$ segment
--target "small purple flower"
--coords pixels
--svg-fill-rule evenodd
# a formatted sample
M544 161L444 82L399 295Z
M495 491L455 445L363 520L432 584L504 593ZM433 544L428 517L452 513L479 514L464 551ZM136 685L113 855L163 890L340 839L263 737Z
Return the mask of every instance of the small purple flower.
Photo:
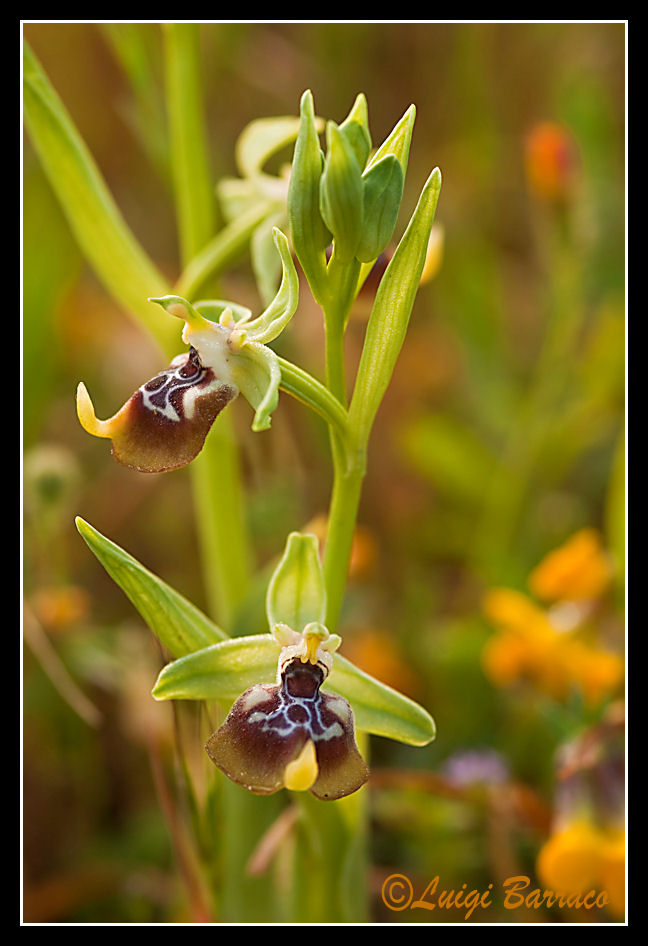
M507 763L500 754L493 750L485 749L477 749L456 753L447 759L443 768L444 774L451 783L458 787L465 787L479 783L489 785L500 784L508 780L510 773Z

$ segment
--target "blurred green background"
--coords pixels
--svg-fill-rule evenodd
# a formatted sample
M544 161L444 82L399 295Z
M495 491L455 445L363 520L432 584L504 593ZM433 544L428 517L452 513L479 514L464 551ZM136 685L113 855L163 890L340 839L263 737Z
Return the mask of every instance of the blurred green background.
M604 713L554 699L530 683L502 689L483 670L482 649L493 632L481 609L485 593L496 586L528 591L527 577L544 556L583 527L599 530L614 576L597 608L606 645L620 653L623 643L623 478L625 275L625 25L621 23L246 23L203 23L200 33L212 178L237 175L233 152L238 135L253 118L298 113L300 94L310 87L318 115L342 122L360 90L367 96L373 141L379 144L411 103L418 108L401 217L405 225L428 173L437 164L444 175L436 222L443 246L439 270L419 291L404 349L374 430L353 566L342 622L343 653L424 704L438 721L438 739L423 750L372 739L371 827L372 901L376 922L461 922L462 911L388 911L380 896L382 881L392 871L407 874L420 892L437 873L444 885L482 888L516 872L533 875L536 854L555 822L556 749ZM26 608L23 747L24 918L29 922L180 922L190 919L164 812L164 782L149 753L151 738L172 745L173 711L149 697L161 660L153 639L78 536L73 516L80 515L201 607L206 607L188 472L141 476L112 462L107 443L85 435L76 419L74 397L78 380L87 382L100 417L111 415L141 383L162 368L152 344L100 286L79 251L25 135L23 203L23 290L24 584ZM69 110L134 233L172 284L179 269L167 142L160 28L159 24L24 23L24 35ZM241 446L251 527L259 569L281 552L287 534L325 516L331 480L326 431L298 405L283 396L270 434L252 435L246 403L232 404ZM553 200L535 189L528 176L528 135L543 122L557 123L570 147L563 194ZM305 288L292 331L291 357L322 377L323 357L320 317ZM452 777L453 759L477 751L484 784L498 784L499 802ZM223 296L260 307L246 259L223 279ZM347 333L350 370L358 358L367 312L358 304ZM471 919L486 922L520 920L495 906ZM565 913L542 911L531 922L565 920Z

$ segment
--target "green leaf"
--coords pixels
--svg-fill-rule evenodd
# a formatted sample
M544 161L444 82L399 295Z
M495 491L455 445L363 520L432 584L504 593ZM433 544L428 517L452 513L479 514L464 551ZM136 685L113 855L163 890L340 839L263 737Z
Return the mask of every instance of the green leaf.
M324 623L326 611L326 597L323 574L319 558L318 541L314 535L294 532L289 535L284 553L269 583L266 601L266 608L270 629L277 624L286 624L300 633L307 624L313 622Z
M404 340L425 260L429 238L441 186L441 173L436 167L426 182L411 220L380 283L369 320L349 412L349 425L361 442L366 444L374 418L389 383Z
M395 155L389 154L375 164L363 175L363 221L361 237L355 255L362 262L370 262L376 259L385 248L393 234L396 224L403 194L403 173L399 162Z
M179 593L143 566L133 557L100 533L78 516L75 521L79 532L108 573L124 592L152 631L173 656L178 657L200 650L213 643L227 639L227 635L196 607Z
M25 123L32 143L51 186L57 197L77 242L109 293L155 337L167 354L177 353L178 333L176 326L159 317L159 313L147 299L152 296L163 295L169 286L133 235L116 205L96 164L63 105L29 46L24 41L23 60L23 99Z
M177 699L216 700L230 705L248 688L259 683L275 683L277 674L277 664L281 649L271 634L264 634L230 639L169 663L161 672L151 694L158 700ZM323 686L346 698L353 708L356 729L417 746L425 745L435 738L436 731L433 719L421 706L362 671L336 653L333 659L333 670Z
M336 255L340 262L347 262L354 257L361 235L363 220L363 185L360 166L353 148L346 137L334 122L328 122L327 127L327 152L320 190L320 212L326 225L333 235Z

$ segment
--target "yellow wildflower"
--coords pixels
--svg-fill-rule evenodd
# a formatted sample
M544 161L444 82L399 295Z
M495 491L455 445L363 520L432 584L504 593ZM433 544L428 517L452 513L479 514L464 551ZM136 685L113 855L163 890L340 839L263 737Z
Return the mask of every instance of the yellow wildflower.
M610 831L599 827L585 818L574 821L550 837L540 849L536 863L537 874L542 884L558 893L584 893L591 889L604 890L607 895L609 912L616 917L623 917L625 908L625 831L617 829Z
M568 601L590 600L598 597L609 584L611 577L611 568L609 560L603 549L599 534L593 529L582 529L561 546L547 555L531 574L529 580L529 587L536 596L547 601Z
M622 680L624 668L621 656L594 647L575 637L573 633L558 630L552 622L551 615L522 593L509 589L493 589L484 599L484 610L487 617L498 629L485 645L482 656L485 673L496 686L504 687L521 680L528 681L557 700L565 699L574 686L578 687L588 705L595 705L616 688Z
M542 883L550 889L557 892L572 893L584 891L596 886L601 877L603 864L603 846L601 833L587 819L574 822L562 830L552 835L539 851L536 866L538 876Z

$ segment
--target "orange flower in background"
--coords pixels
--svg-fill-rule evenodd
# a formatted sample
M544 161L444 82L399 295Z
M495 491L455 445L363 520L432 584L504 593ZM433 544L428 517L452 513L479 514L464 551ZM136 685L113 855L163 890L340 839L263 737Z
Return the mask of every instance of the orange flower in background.
M577 165L577 151L576 144L569 130L559 123L549 121L536 124L527 135L525 143L525 164L527 180L532 193L541 198L553 201L560 201L569 197L573 189Z
M541 883L553 891L567 893L584 893L591 889L604 890L609 898L608 909L615 917L623 917L625 909L625 832L621 830L604 830L585 818L574 821L550 837L540 850L536 862L536 870Z
M623 680L624 663L621 655L601 648L577 636L585 611L577 607L569 615L570 621L566 630L564 609L567 602L587 603L596 599L606 589L611 577L610 566L597 534L592 530L582 530L562 546L549 554L531 574L530 585L537 596L558 603L554 609L545 610L524 593L504 588L491 590L484 599L484 614L498 629L485 645L482 656L485 673L496 686L504 687L525 679L557 700L566 699L574 686L579 689L587 705L597 705L617 688Z
M583 529L578 532L565 543L545 557L531 574L529 580L529 587L536 596L546 601L573 601L596 598L608 587L612 576L611 563L603 548L600 536L594 529Z

